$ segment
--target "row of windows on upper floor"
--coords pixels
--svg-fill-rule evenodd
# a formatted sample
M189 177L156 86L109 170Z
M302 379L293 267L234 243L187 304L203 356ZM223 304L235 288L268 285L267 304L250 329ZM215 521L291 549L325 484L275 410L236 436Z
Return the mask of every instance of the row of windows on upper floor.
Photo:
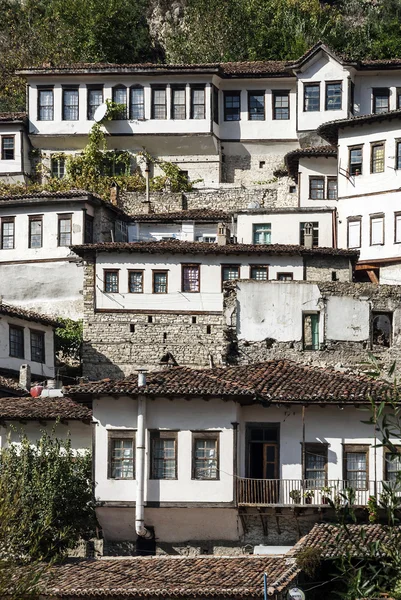
M25 334L24 327L9 324L9 356L12 357L21 359L28 358L25 348ZM37 330L30 329L30 361L45 364L45 333Z
M151 118L161 120L169 118L176 120L195 119L206 119L206 108L205 85L190 86L189 116L187 110L187 86L151 86ZM115 86L112 91L112 100L116 103L124 106L117 119L145 120L145 100L144 87L136 86L129 88L122 86ZM62 92L62 119L69 121L79 121L79 88L63 87ZM45 89L38 88L38 106L37 121L54 121L54 93L53 88L49 87ZM266 119L266 90L248 91L248 119L260 121ZM289 90L273 90L272 95L272 120L286 120L290 118ZM241 117L241 91L224 91L224 121L238 121ZM87 120L93 120L96 109L104 102L103 86L87 86ZM212 112L214 122L219 123L219 90L213 85L212 102ZM168 99L171 108L168 116Z
M386 164L385 157L385 141L370 142L370 174L381 173L385 171ZM348 174L351 176L358 176L363 174L363 152L364 144L359 144L349 148L349 165ZM390 166L397 170L401 170L401 141L395 140L395 161L394 166Z
M43 245L43 234L44 232L43 215L31 215L27 217L27 236L29 248L41 248ZM2 250L15 249L15 239L16 229L14 215L0 218L1 225L0 232L0 246ZM57 243L58 247L69 246L72 244L72 214L58 214ZM94 218L85 213L84 226L84 243L93 243L93 230Z
M369 216L369 246L385 245L385 217L384 213L376 213ZM350 216L347 221L347 247L353 249L362 247L362 216ZM397 244L401 243L401 212L394 212L394 232L393 243Z
M304 83L304 95L303 108L304 112L315 112L321 110L321 82L314 82L312 83ZM342 96L343 94L341 82L325 82L325 97L324 108L326 111L335 110L341 110L343 106ZM391 92L390 88L372 88L371 99L371 113L378 114L390 111L390 104ZM350 85L349 102L349 112L354 113L354 85L351 81ZM394 108L401 109L401 88L396 88L396 104Z

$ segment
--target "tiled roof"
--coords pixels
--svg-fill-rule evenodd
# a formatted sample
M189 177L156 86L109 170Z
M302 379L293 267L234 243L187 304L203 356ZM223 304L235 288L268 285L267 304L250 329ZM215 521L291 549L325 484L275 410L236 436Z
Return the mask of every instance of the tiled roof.
M235 244L219 245L215 243L197 242L189 242L174 240L167 241L154 241L150 242L146 241L132 243L117 242L77 245L79 246L72 246L72 250L79 255L82 256L91 252L114 252L145 253L156 254L161 253L184 254L203 254L226 255L252 254L285 255L328 255L335 256L354 257L358 256L358 252L353 250L319 247L309 248L297 245L274 244L266 245L259 244L255 245L251 244Z
M63 323L45 315L37 313L31 310L25 309L14 305L10 305L0 301L0 314L3 314L12 317L35 322L54 327L64 327Z
M90 421L92 414L88 408L68 398L63 397L47 398L34 398L30 396L20 397L0 398L0 419L5 419L12 420L17 419L28 420L49 419L54 420L58 419L73 420L81 420Z
M27 113L23 112L9 112L7 113L0 113L0 123L3 122L19 122L24 121L27 117Z
M360 556L364 555L364 551L370 552L369 545L376 542L389 543L394 542L396 536L399 545L401 533L401 527L390 527L377 524L361 525L351 524L347 525L347 530L343 527L337 525L325 523L321 523L315 525L309 533L302 538L294 547L291 551L289 555L296 555L305 548L316 548L320 550L322 559L329 559L334 558L342 554L346 551L352 552L356 556Z
M263 574L267 572L269 595L281 592L295 579L300 571L293 558L248 556L238 557L162 557L107 558L71 561L52 567L49 574L45 576L45 581L41 586L41 597L65 598L96 597L133 599L147 597L174 598L263 598Z
M384 399L392 392L389 384L375 380L366 376L342 373L329 368L312 367L285 360L273 360L268 362L239 366L198 370L187 367L175 367L159 372L148 373L146 386L138 388L136 373L121 380L105 380L66 387L67 394L73 396L102 395L142 394L156 396L217 396L230 397L250 404L255 401L270 403L290 403L343 404L370 403L371 398L377 400Z
M153 213L143 213L130 215L132 220L138 222L159 222L164 223L168 222L190 220L206 222L226 221L231 218L230 214L224 211L204 209L194 209L190 210L185 210L173 212Z
M246 61L244 62L236 62L220 63L220 68L224 75L229 76L253 76L268 75L293 76L292 72L288 67L289 63L284 61Z
M397 69L401 68L401 58L393 58L391 59L367 59L359 61L359 69L362 70L391 69Z
M317 133L323 138L333 145L337 145L338 141L338 134L340 129L347 127L352 127L356 125L361 125L377 123L384 121L389 121L393 119L401 119L401 108L383 113L375 114L362 115L348 119L343 119L326 122L317 128Z
M307 157L337 157L337 148L330 145L325 146L313 147L305 148L301 148L288 152L285 156L285 162L290 176L296 179L298 174L298 167L300 158Z
M13 378L5 376L0 373L0 390L3 390L7 392L12 393L16 395L21 395L26 394L26 390L23 390L20 386L17 380Z

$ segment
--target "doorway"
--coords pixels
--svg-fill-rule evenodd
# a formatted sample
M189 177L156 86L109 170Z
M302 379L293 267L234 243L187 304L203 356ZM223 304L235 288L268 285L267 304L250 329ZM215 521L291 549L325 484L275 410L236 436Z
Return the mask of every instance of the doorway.
M248 478L260 480L266 480L260 482L257 487L261 488L262 495L265 499L267 503L278 503L280 482L279 481L279 424L275 423L262 424L258 423L248 423L246 430L246 444L247 450L246 473Z

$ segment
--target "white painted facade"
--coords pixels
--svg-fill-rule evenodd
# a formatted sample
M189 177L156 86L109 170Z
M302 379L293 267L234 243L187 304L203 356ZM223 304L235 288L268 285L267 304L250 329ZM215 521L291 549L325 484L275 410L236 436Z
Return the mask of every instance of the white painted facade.
M72 452L82 454L91 451L92 443L92 425L81 421L71 420L66 423L58 423L46 419L46 423L33 420L34 421L28 421L23 424L18 421L7 421L7 426L0 426L0 448L4 448L10 443L19 445L20 434L26 435L29 441L34 444L39 440L43 433L47 431L49 433L54 430L55 436L60 440L66 440L70 438Z
M30 149L30 144L25 125L23 119L16 120L11 119L8 121L4 120L0 120L0 182L7 183L26 183L29 177L31 170L31 166L29 153Z
M328 181L338 177L337 170L337 159L334 157L310 157L304 156L299 160L298 183L299 202L301 207L315 208L324 206L328 207L337 208L338 203L338 199L328 199ZM324 177L324 199L315 199L311 198L311 178Z
M134 222L128 226L128 242L147 241L159 241L165 239L172 239L191 242L198 241L206 241L212 243L217 242L217 236L218 222L212 223L189 221L178 221L168 223L164 222L161 216L161 221L149 223L147 222Z

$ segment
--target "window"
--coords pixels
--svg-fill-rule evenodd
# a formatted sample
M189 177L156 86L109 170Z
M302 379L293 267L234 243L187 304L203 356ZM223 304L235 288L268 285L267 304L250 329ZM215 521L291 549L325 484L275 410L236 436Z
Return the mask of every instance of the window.
M311 112L320 110L320 84L319 83L315 84L304 84L304 112Z
M362 174L362 147L355 148L351 148L349 152L349 171L351 176L357 176Z
M165 432L151 432L151 470L150 479L177 479L177 432Z
M265 120L265 96L264 91L248 91L248 108L249 120L254 120L258 121Z
M182 120L186 119L186 91L185 87L172 87L172 119L178 120Z
M94 239L94 217L85 213L84 220L84 242L85 244L89 244L93 243Z
M356 490L363 490L367 489L368 477L368 458L369 448L368 446L344 445L344 478L347 483L348 487L351 487Z
M205 90L204 86L200 87L191 87L191 119L205 119Z
M373 102L372 107L372 112L376 114L380 113L389 112L389 102L390 92L389 88L373 88L372 94L373 94L372 98Z
M153 294L166 294L168 291L168 271L157 271L153 270Z
M202 480L217 480L219 477L218 467L219 437L219 433L193 433L193 479Z
M309 180L309 197L312 199L324 199L324 178L322 177L310 177Z
M263 281L267 281L268 279L268 266L260 265L251 265L250 270L250 277L252 280Z
M195 293L200 291L200 264L195 264L193 265L182 265L182 291L185 292L190 293L194 292Z
M115 241L118 242L127 242L128 240L128 223L119 219L115 221Z
M370 245L384 245L384 215L376 215L370 217Z
M1 249L14 249L15 245L15 217L9 217L1 219Z
M38 248L42 247L42 231L43 225L42 216L29 216L29 248Z
M118 270L104 270L104 292L109 293L118 293L119 289L119 274Z
M152 119L159 119L163 120L167 118L167 112L166 87L162 87L158 88L154 87L152 89Z
M145 116L144 111L144 89L141 87L131 87L130 92L130 120L144 120Z
M9 356L19 358L24 358L24 328L12 325L9 325Z
M371 173L379 173L384 172L384 143L380 143L378 144L373 144L371 147Z
M397 141L396 144L396 169L401 169L401 141Z
M337 199L338 192L337 191L337 178L333 178L329 177L328 179L327 177L327 199Z
M253 224L253 244L271 244L271 223L265 223L263 224Z
M62 179L65 175L65 163L66 161L64 157L60 157L54 158L52 156L51 161L51 175L53 178Z
M135 433L132 431L116 431L108 431L109 457L108 464L109 478L116 479L135 479Z
M326 87L325 110L341 110L342 106L342 86L341 82L332 82L330 83L326 83Z
M240 121L240 111L241 113L240 104L240 92L224 92L224 121Z
M143 275L144 275L142 270L136 270L134 271L129 271L128 276L128 287L129 293L143 293Z
M87 94L87 120L94 120L94 115L96 110L103 102L103 87L88 87Z
M43 121L50 121L54 119L53 89L38 89L38 120Z
M319 350L319 313L309 314L303 313L303 350L312 350L314 351Z
M372 344L374 347L389 348L392 343L392 320L393 316L392 313L386 313L372 312Z
M319 223L317 222L313 222L311 223L312 227L312 246L316 248L319 244ZM305 227L308 223L302 222L300 224L300 245L303 246L305 245Z
M45 363L45 336L44 332L31 330L30 335L31 357L31 361L41 363Z
M119 115L114 118L119 120L123 120L127 119L127 90L125 86L117 86L113 87L112 94L112 98L115 103L123 106L122 110L117 114Z
M79 120L79 92L78 88L71 89L67 88L63 88L63 97L63 120L75 121Z
M15 140L14 136L3 136L1 139L1 159L4 160L14 160L15 156Z
M389 450L385 449L384 454L384 480L388 482L396 483L400 480L401 466L401 454L398 454L401 449L397 448L397 455L392 454Z
M240 278L240 269L239 265L222 265L222 282L226 281L235 280Z
M394 242L397 243L401 243L401 212L397 212L395 213L394 214L394 218L395 222L394 223Z
M280 281L292 281L293 279L293 273L288 272L280 272L282 273L277 273L277 280Z
M273 100L273 120L287 120L290 118L289 109L289 91L273 91L272 102Z
M219 91L217 87L213 85L213 97L212 95L213 101L213 121L217 124L219 124Z
M70 246L72 242L72 215L59 215L58 220L58 246Z
M304 467L304 478L306 481L306 487L310 489L320 489L326 485L327 481L327 464L328 446L325 444L305 443L305 454L304 458L305 462Z
M361 248L361 218L350 218L348 221L347 244L348 248Z

